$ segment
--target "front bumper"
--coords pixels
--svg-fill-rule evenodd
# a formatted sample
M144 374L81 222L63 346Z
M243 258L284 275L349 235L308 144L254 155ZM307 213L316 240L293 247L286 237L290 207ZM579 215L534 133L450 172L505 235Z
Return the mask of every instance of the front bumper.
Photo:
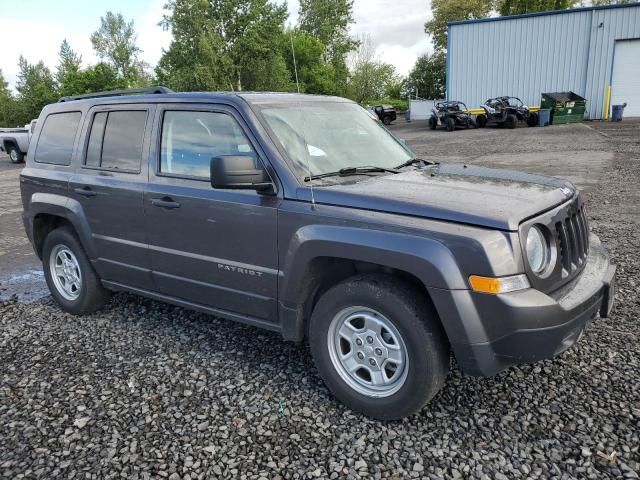
M458 363L464 372L476 376L491 376L515 364L528 363L552 357L563 352L574 344L597 314L607 318L612 309L615 289L615 266L610 263L609 256L596 235L591 235L587 263L579 276L568 284L549 294L532 289L497 295L489 295L465 290L449 291L450 299L446 300L443 291L436 292L434 300L442 318ZM453 321L449 324L447 315L441 315L439 302L454 316Z

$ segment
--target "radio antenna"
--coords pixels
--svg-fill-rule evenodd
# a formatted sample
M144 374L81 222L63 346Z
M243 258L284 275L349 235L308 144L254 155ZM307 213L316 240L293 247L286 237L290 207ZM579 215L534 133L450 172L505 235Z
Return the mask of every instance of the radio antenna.
M293 31L291 31L290 36L291 47L293 60L295 76L296 83L297 89L297 93L300 93L300 88L298 76L297 65L294 46L293 39Z
M297 91L298 94L300 94L300 89L295 51L293 40L293 29L290 33L290 39L294 68ZM307 152L304 152L307 154L305 161L309 178L309 183L312 208L315 208L315 200L313 186L312 173ZM299 110L302 116L302 123L303 131L305 126L304 115L300 103ZM308 152L308 147L305 139L305 147Z

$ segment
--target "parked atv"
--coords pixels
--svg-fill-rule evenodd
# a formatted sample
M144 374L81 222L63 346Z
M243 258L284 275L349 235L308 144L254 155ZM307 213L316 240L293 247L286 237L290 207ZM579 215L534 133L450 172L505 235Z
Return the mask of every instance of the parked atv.
M528 106L523 103L518 97L503 96L487 100L481 107L486 113L476 116L476 122L478 127L482 128L489 124L493 124L511 129L516 128L518 121L525 121L529 127L537 126L538 122L538 113L530 111Z
M395 121L397 117L397 113L395 108L389 105L379 105L373 107L373 111L382 122L386 125L390 125L394 121Z
M468 112L467 106L463 102L457 101L445 101L441 102L437 102L432 109L429 121L429 126L431 130L435 130L439 124L446 127L447 131L454 131L458 126L467 128L471 127L476 128L476 122Z

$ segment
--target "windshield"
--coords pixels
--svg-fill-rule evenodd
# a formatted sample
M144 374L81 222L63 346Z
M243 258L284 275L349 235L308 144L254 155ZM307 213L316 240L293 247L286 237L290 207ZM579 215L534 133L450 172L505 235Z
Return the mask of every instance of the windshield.
M274 133L301 176L313 176L353 167L370 167L393 168L416 156L389 132L363 108L356 104L335 102L303 102L297 103L261 105L260 112Z

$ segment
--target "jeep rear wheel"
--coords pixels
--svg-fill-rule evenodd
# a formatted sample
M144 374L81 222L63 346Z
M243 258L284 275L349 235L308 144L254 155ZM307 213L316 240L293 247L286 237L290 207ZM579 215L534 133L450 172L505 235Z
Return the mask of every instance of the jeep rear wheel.
M391 116L388 115L383 117L383 121L384 125L390 125L392 123L392 119Z
M70 228L62 227L52 231L45 239L43 247L43 267L45 278L52 296L56 302L64 311L78 315L91 313L101 308L109 298L110 294L102 285L77 238Z
M375 418L386 420L398 419L417 412L441 389L449 370L449 348L435 310L421 292L409 285L386 276L373 274L353 277L333 287L322 296L313 311L309 333L311 348L315 363L324 382L335 396L350 408Z
M538 124L539 118L537 113L535 112L531 112L527 120L527 124L529 127L533 127L538 126Z
M437 121L436 117L432 116L429 119L429 127L431 130L435 130L437 127Z
M17 164L22 163L24 159L24 155L17 147L13 145L9 147L7 152L12 163Z
M486 116L481 114L476 117L476 123L478 128L483 128L486 126L487 122L487 118Z

